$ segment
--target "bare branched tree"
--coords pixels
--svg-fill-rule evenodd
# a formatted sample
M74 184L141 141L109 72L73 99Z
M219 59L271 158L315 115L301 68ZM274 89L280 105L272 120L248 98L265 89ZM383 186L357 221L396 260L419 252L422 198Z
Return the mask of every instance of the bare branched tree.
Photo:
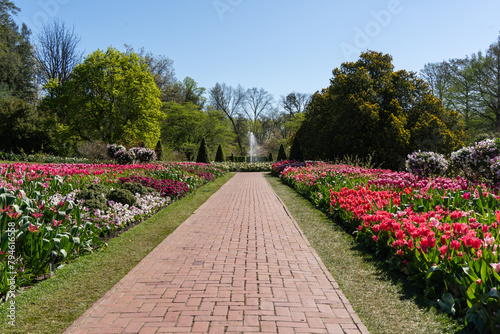
M181 83L177 81L173 64L174 64L173 60L163 55L155 55L150 52L146 52L144 46L136 52L132 46L125 44L126 52L128 53L135 52L146 62L157 86L161 93L161 100L164 102L169 101L182 102Z
M226 85L225 83L221 84L217 83L213 88L209 90L209 103L214 109L222 111L227 116L231 123L234 131L237 137L238 144L241 152L243 152L242 141L242 136L238 122L241 117L246 97L244 89L239 84L236 88Z
M60 82L69 81L73 68L81 62L83 56L83 52L79 51L78 47L80 43L80 37L75 33L74 28L68 28L64 22L56 19L51 24L43 25L43 30L36 36L36 48L35 55L38 65L39 84L43 85L51 79L56 79Z
M255 122L262 116L272 107L273 97L271 94L262 88L258 89L255 87L247 90L246 93L246 101L244 110L247 116L254 122Z
M298 113L303 112L309 103L311 98L310 94L292 92L286 96L281 96L281 100L280 104L285 111L292 116Z

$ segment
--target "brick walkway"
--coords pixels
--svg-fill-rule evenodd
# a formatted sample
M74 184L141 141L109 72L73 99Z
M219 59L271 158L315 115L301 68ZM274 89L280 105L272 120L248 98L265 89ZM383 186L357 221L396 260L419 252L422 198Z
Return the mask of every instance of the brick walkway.
M238 173L203 205L73 324L65 333L252 333L368 333L337 285L261 173Z

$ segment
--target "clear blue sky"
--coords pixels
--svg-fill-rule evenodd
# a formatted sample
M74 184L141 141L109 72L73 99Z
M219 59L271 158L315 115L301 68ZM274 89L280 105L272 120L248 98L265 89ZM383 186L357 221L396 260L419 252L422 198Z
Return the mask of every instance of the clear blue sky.
M361 52L368 49L391 54L395 68L418 72L427 63L463 57L487 48L498 39L500 28L500 1L496 0L447 0L208 0L12 0L22 10L15 21L26 23L34 34L38 33L42 23L58 18L70 26L74 25L76 33L81 37L81 48L87 54L99 48L105 50L109 45L124 51L124 43L138 49L142 47L157 55L163 55L173 60L177 78L192 77L201 87L210 88L218 82L234 86L241 84L244 88L261 87L273 94L276 99L293 91L311 93L328 86L332 70L343 62L355 60Z

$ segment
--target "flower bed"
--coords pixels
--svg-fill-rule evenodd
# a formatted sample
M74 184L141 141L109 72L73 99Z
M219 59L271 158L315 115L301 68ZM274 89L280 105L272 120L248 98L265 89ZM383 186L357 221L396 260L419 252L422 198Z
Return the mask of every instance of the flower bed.
M220 169L224 170L228 172L267 172L271 171L272 162L257 162L253 163L241 162L213 162L212 165Z
M500 329L500 275L500 260L498 252L500 211L499 198L485 185L472 183L464 178L428 178L408 173L377 169L366 169L343 165L333 165L318 163L300 167L286 166L280 176L283 181L311 200L320 208L354 232L358 241L373 249L391 263L392 267L405 273L422 289L429 303L456 317L462 317L467 324L474 324L479 332L492 333ZM283 167L277 164L273 169Z
M48 274L51 265L55 268L60 264L86 253L92 252L104 245L105 238L118 232L131 224L142 220L169 204L173 200L180 198L204 184L222 176L224 172L209 165L188 163L123 165L71 164L40 164L16 163L14 164L0 164L0 298L10 298L18 287L31 284L34 279ZM135 183L127 188L123 184L131 182Z

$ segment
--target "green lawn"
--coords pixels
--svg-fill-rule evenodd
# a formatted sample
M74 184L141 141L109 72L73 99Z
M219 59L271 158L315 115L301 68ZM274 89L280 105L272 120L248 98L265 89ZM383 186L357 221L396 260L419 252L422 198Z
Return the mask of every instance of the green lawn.
M281 183L278 178L267 175L267 179L277 194L282 200L307 237L313 247L319 255L362 321L372 334L380 334L385 333L392 334L468 333L461 325L447 316L425 306L419 295L419 291L414 289L403 274L389 272L385 264L372 254L358 246L353 237L316 208L312 204L289 187Z
M49 334L61 333L69 326L96 301L103 295L166 237L187 218L216 191L234 175L229 173L223 177L202 187L194 193L172 204L149 219L109 241L106 249L87 256L84 256L56 271L55 277L44 281L29 289L15 298L16 306L16 324L14 328L8 325L7 310L7 304L0 306L0 333L40 333Z

